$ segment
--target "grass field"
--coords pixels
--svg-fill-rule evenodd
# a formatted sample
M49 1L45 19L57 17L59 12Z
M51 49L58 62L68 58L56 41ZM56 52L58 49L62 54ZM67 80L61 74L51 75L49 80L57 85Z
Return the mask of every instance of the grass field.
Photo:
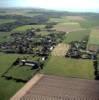
M24 83L13 81L15 80L6 80L5 78L1 77L2 74L10 67L17 57L22 57L25 55L13 54L6 54L0 53L0 96L0 100L8 100L11 96L15 94L15 92L17 92L24 84ZM31 69L26 67L16 68L16 67L8 74L10 75L14 75L15 78L28 78L28 75L30 78L30 74L31 75L35 72L33 70L29 70Z
M0 24L8 23L17 21L13 19L0 19Z
M10 33L11 32L0 32L0 42L8 41L10 39L10 35L9 37Z
M58 31L73 32L71 31L81 30L82 29L79 23L77 22L63 22L65 23L60 23L54 26L54 28Z
M84 21L80 22L81 27L91 29L94 27L99 26L99 18L98 20L99 17L97 16L89 16L85 17L86 21Z
M6 75L7 77L11 77L16 79L27 80L29 80L32 76L33 78L34 73L35 75L36 70L31 70L32 68L28 66L21 66L23 67L19 66L15 66L17 67L14 67L11 69L9 71Z
M88 38L90 31L91 30L79 30L81 31L77 31L71 32L65 36L64 41L65 43L69 43L73 41L81 41L87 38Z
M66 16L66 19L70 21L76 21L81 22L86 20L84 17L80 16Z
M56 75L60 76L71 77L81 78L88 79L94 79L94 70L92 61L88 60L84 60L76 59L78 60L74 59L70 59L63 57L52 56L52 58L51 56L48 62L47 62L44 68L44 71L42 71L46 74Z
M1 77L1 76L9 67L9 65L10 67L12 63L19 55L14 54L16 55L8 54L6 54L0 53L0 96L0 100L8 100L8 98L9 98L19 89L25 84L21 83L18 83L12 80L6 80L5 78Z
M95 45L99 45L99 29L95 29L97 30L93 30L91 31L88 43L90 46L90 44Z
M34 29L40 28L40 29L44 28L45 25L23 25L25 26L21 26L16 28L11 31L14 32L23 32L29 29L35 28Z
M36 69L34 70L33 71L32 67L28 66L22 66L16 65L18 66L13 66L8 72L7 74L6 72L6 76L9 77L16 78L14 79L28 80L32 77L34 77L32 76L36 73ZM36 61L40 58L39 57L35 57L33 58L32 56L28 56L28 60L35 61Z
M47 31L39 31L41 32L37 32L37 35L45 36L51 33Z

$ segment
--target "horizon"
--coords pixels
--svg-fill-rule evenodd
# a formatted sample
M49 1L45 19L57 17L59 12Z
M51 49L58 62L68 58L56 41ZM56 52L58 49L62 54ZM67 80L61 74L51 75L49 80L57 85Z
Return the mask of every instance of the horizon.
M41 9L52 10L56 11L60 11L75 12L92 12L99 13L99 1L97 0L79 0L81 1L77 0L73 1L74 0L68 0L70 1L64 0L56 0L58 1L54 0L53 1L51 0L2 0L4 1L0 1L0 8L28 8ZM53 2L53 6L52 4Z

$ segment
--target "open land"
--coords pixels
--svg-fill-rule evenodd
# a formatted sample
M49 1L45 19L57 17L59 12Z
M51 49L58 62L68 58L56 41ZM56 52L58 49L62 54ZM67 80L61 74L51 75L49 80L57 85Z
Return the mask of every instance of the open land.
M59 80L55 81L52 79L58 79L57 76L61 76L67 78L66 82L65 83L69 81L68 80L72 83L79 85L80 89L83 88L85 93L85 90L86 92L85 85L89 91L88 92L92 90L90 85L89 80L94 80L95 78L95 73L94 64L92 59L88 59L76 58L78 59L65 57L68 52L69 49L72 42L80 42L85 41L87 46L91 44L98 45L99 45L98 32L99 34L98 26L99 28L99 15L97 14L92 14L66 13L66 14L58 12L53 12L55 13L48 11L49 12L30 9L17 9L13 10L9 9L4 9L4 13L1 9L0 12L0 100L7 100L17 92L20 88L24 86L25 83L21 81L17 81L14 79L19 79L24 80L31 79L34 75L36 70L31 70L31 67L25 66L21 66L20 68L20 65L14 66L5 75L9 78L2 77L2 74L5 73L17 58L24 58L24 56L29 56L28 60L36 61L40 61L35 58L34 55L38 56L37 54L39 51L41 56L44 52L44 55L48 54L47 59L44 63L43 68L40 72L47 75L54 75L57 77L52 77L46 76L43 83L41 82L45 88L36 89L38 89L38 91L34 88L33 90L38 92L41 93L42 89L43 89L46 94L47 96L51 96L59 92L53 93L52 91L54 90L48 90L48 91L44 90L44 89L48 88L49 89L48 85L53 85L55 82L59 85L58 83L61 82L59 77ZM5 49L5 46L8 51L9 49L13 50L17 50L13 53L1 52ZM69 87L69 86L64 90L70 90L70 92L66 91L66 92L71 93L78 93L78 88L76 88L77 90L71 92L71 90L67 88ZM96 96L97 96L98 91L97 93L92 91L90 95L94 95L91 99ZM50 47L51 47L55 44L55 48L51 51L49 52ZM83 78L84 80L85 78L87 82L88 80L88 84L84 85L86 83L82 83ZM24 45L21 50L20 48L20 44ZM86 46L85 49L79 51L84 51L86 54ZM96 84L94 84L96 90L95 91L98 89ZM35 30L33 34L31 34L31 30ZM38 98L35 94L31 96ZM27 94L23 99L28 98ZM41 94L41 98L46 97ZM75 78L76 82L72 82ZM51 95L48 95L49 91L50 92ZM58 87L56 90L60 91L59 90ZM67 84L68 85L70 85L70 82ZM46 47L44 48L42 50L42 47ZM64 82L63 84L59 86L63 85L64 87ZM3 50L1 48L2 45ZM51 89L54 88L52 86ZM97 97L96 98L96 100L98 100ZM79 82L80 84L77 83ZM89 96L87 97L90 98Z

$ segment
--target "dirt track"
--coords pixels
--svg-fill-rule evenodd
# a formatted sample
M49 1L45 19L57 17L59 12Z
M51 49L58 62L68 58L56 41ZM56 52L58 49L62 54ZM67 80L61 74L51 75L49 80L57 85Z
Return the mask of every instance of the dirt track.
M27 84L14 95L10 100L20 100L20 98L24 96L26 93L27 95L27 93L39 80L44 76L42 74L38 74L34 76Z

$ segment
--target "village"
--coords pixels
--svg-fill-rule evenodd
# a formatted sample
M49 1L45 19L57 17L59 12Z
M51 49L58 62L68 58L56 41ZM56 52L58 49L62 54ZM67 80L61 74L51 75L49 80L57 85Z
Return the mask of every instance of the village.
M91 13L83 13L61 12L53 11L41 9L0 9L0 100L29 100L27 99L34 100L63 100L67 99L74 100L99 100L99 43L99 14Z
M41 31L38 27L38 29L34 29L26 30L28 31L21 33L23 32L19 32L11 33L10 36L11 39L7 42L4 42L0 44L0 52L2 52L8 54L20 54L27 55L25 54L31 55L31 59L29 56L23 56L21 59L20 57L16 58L16 59L8 69L8 70L5 71L2 75L2 77L4 77L8 79L13 79L13 76L10 76L6 74L12 69L16 66L20 67L21 66L25 67L30 66L31 70L35 70L35 69L39 71L39 70L43 69L43 66L45 62L48 58L50 55L52 51L55 47L57 45L61 42L63 38L66 33L64 32L58 31L60 32L50 29L48 26L47 29L45 28L46 30L50 32L50 34L44 36L38 35L37 36L36 32ZM25 81L23 80L19 79L18 79L15 80ZM26 81L27 81L29 80L25 80Z

